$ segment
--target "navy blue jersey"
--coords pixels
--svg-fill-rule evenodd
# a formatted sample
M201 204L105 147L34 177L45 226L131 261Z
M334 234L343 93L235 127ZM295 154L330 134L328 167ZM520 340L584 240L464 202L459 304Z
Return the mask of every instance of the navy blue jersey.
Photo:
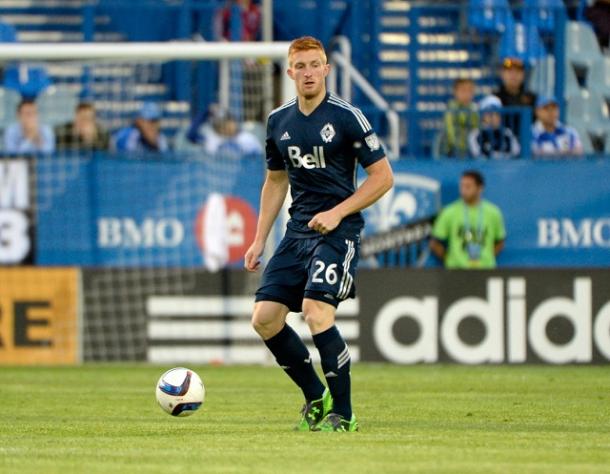
M327 94L323 101L310 115L306 116L299 110L296 98L271 112L268 119L266 145L266 161L269 170L287 170L291 189L292 204L289 211L291 218L288 224L287 236L308 238L319 233L308 228L307 224L316 213L330 210L355 192L357 163L365 168L385 157L385 152L371 126L360 110L332 94ZM346 217L334 232L343 235L358 234L365 223L359 212Z

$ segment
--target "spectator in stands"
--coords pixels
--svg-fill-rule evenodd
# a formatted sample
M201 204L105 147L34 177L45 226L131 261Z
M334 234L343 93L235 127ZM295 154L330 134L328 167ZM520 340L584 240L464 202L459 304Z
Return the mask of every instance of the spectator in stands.
M471 156L475 158L501 159L516 158L520 153L520 146L518 141L512 131L507 127L502 124L502 120L500 112L502 108L502 104L499 98L490 94L481 101L479 108L481 116L481 124L479 129L471 131L468 139Z
M477 171L470 170L463 173L460 182L460 199L445 207L435 221L430 242L431 251L443 262L446 268L458 269L491 268L496 268L496 257L503 249L506 236L503 217L499 208L490 202L482 199L482 195L484 188L484 177Z
M240 129L239 125L230 112L214 103L210 108L207 122L202 124L201 119L194 121L188 133L188 139L192 142L202 145L205 152L209 154L234 155L262 154L263 150L262 144L254 134Z
M517 58L504 58L500 72L501 85L494 94L499 98L504 107L526 107L530 108L533 117L536 95L525 89L525 66L522 60ZM516 114L506 114L504 122L517 136L520 132L520 115Z
M585 11L585 17L591 22L601 47L606 48L610 48L610 0L597 0L594 4L587 7Z
M55 145L55 138L51 127L40 123L39 118L37 105L35 101L31 99L24 99L17 105L17 114L18 122L10 125L6 130L4 136L4 148L7 153L50 153L54 151Z
M261 15L260 8L253 0L227 0L225 5L220 11L216 19L216 37L227 41L234 40L231 36L231 17L234 7L238 7L241 14L241 34L240 41L255 41L259 39L261 24Z
M160 107L156 104L152 102L146 102L141 109L132 126L124 128L118 131L113 138L113 147L118 151L147 152L164 152L169 149L168 140L162 133L160 129L160 122L162 115Z
M468 140L468 136L471 130L478 128L479 124L479 116L476 104L472 103L475 93L475 83L470 79L457 79L453 85L454 98L449 103L446 111L444 115L444 129L442 132L440 147L440 152L442 156L465 158L469 156Z
M109 134L96 120L96 112L94 104L90 102L82 102L77 105L73 122L69 122L55 128L56 146L59 149L99 151L105 151L109 149L109 144L110 138Z
M537 100L536 109L536 116L537 120L532 128L532 151L534 155L539 156L551 157L570 156L578 156L583 154L583 147L578 132L574 129L559 122L559 108L558 101L553 97L540 96Z

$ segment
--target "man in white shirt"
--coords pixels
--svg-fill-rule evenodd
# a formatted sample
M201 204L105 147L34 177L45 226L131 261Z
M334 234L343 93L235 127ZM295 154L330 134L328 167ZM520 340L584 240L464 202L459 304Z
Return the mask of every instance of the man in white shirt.
M4 136L4 148L5 152L14 154L27 153L50 153L54 151L55 147L55 139L53 131L49 125L40 124L37 106L34 100L30 99L24 99L18 104L17 111L18 122L11 124L6 130Z
M583 148L581 140L577 131L571 127L563 124L559 121L559 109L557 100L553 97L542 96L538 98L536 105L536 116L537 120L532 128L532 151L535 156L544 157L579 156L583 154Z

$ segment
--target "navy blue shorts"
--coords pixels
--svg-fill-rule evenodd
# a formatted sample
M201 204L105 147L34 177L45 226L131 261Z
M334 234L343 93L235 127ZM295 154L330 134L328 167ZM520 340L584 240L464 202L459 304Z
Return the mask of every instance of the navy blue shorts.
M335 235L322 235L312 238L298 238L284 237L264 271L260 288L256 291L256 301L273 301L285 304L292 312L301 312L303 299L308 298L325 302L337 307L340 301L355 297L354 277L359 255L359 237L347 238Z

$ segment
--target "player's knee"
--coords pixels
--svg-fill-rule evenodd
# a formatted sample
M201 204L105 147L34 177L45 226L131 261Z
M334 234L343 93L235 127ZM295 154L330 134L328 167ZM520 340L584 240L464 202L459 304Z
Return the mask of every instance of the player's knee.
M255 310L252 317L251 322L252 326L257 333L262 336L265 337L268 333L272 325L272 321L265 317L265 315L260 312Z
M312 333L318 333L327 329L334 324L334 316L335 308L328 304L315 300L305 299L303 302L303 308L304 318Z
M252 326L257 333L264 339L268 339L278 333L282 328L284 324L284 319L281 314L276 314L276 312L272 311L264 305L257 304L255 306L251 321Z

